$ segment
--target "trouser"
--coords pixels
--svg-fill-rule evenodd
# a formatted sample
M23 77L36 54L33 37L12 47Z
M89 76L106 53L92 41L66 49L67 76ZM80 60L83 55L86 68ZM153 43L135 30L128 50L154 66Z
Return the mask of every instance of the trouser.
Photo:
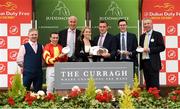
M160 86L159 81L159 70L155 70L152 66L150 60L143 60L142 62L142 66L144 74L146 85L146 89L148 90L151 86L151 88L155 87L159 89Z
M55 78L54 67L47 67L46 72L46 79L47 89L47 93L46 91L47 95L49 93L53 93L54 87Z
M42 71L37 72L33 72L32 74L32 72L24 71L23 74L23 84L29 92L32 82L33 84L33 89L34 87L33 91L35 92L39 92L37 91L42 90L43 76L43 75Z

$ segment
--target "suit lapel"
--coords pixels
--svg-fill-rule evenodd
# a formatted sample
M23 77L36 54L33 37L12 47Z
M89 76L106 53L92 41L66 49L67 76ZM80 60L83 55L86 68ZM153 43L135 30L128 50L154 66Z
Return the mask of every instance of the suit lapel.
M106 35L103 43L103 47L106 47L108 40L108 32Z
M64 39L65 43L64 41L65 45L67 45L67 42L68 38L67 37L68 33L68 29L66 29L65 34L65 38Z
M128 51L129 51L129 46L127 45L131 45L130 41L130 37L128 31L127 34L127 42L126 46Z
M118 47L116 47L120 49L118 50L121 50L121 39L120 41L121 37L120 33L119 32L117 39L118 44L117 42L118 46L117 44Z
M141 47L145 47L144 46L145 34L145 33L141 36L142 38L141 43Z
M152 39L154 39L154 31L152 31L151 37L149 41L149 45L150 47L152 43Z

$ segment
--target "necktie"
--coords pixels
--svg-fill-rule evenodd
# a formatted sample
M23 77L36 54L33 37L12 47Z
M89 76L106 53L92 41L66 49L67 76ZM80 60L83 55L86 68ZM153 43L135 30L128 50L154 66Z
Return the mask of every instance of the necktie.
M123 34L121 35L122 39L121 46L121 50L123 51L127 50L125 48L125 35ZM126 55L123 55L122 53L121 57L122 59L126 59Z
M125 51L125 38L123 33L122 36L122 50Z
M99 38L99 44L98 45L102 47L103 45L103 34L100 34L100 38L99 36L100 40Z
M148 34L146 33L144 41L144 48L148 48L148 40L149 42ZM144 59L148 58L148 53L144 53L143 51L142 59Z
M68 57L71 57L73 55L75 47L75 46L74 42L75 44L74 40L75 42L74 35L74 31L69 32L71 33L70 37L69 40L70 38L69 42L70 52L68 53Z

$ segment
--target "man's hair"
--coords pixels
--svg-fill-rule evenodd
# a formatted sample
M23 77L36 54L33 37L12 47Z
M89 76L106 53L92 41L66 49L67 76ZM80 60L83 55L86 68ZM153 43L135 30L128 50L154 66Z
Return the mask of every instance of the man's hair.
M120 19L118 22L118 26L120 22L126 22L127 25L127 21L124 19Z
M152 19L150 18L144 18L143 21L148 20L152 22Z
M75 16L70 16L68 19L68 23L70 19L75 19L77 22L77 17Z
M51 32L50 34L50 38L52 34L58 34L58 32Z
M38 30L34 28L30 28L32 29L29 29L28 34L34 31L38 32Z
M107 27L108 25L107 21L103 20L100 20L99 23L106 23Z

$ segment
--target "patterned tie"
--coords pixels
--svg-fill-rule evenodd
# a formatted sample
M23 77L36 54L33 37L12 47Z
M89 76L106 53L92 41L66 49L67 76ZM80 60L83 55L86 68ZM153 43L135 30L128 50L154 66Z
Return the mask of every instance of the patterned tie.
M148 34L146 33L144 41L144 48L148 48L148 40L149 42ZM148 57L148 53L144 53L143 51L142 58L143 59L149 58Z
M68 57L71 57L73 55L75 47L75 42L74 35L74 31L71 31L71 34L69 40L70 38L69 42L70 52L68 53Z
M100 35L99 39L100 37L99 42L98 46L101 46L102 48L103 44L103 34L100 34Z

